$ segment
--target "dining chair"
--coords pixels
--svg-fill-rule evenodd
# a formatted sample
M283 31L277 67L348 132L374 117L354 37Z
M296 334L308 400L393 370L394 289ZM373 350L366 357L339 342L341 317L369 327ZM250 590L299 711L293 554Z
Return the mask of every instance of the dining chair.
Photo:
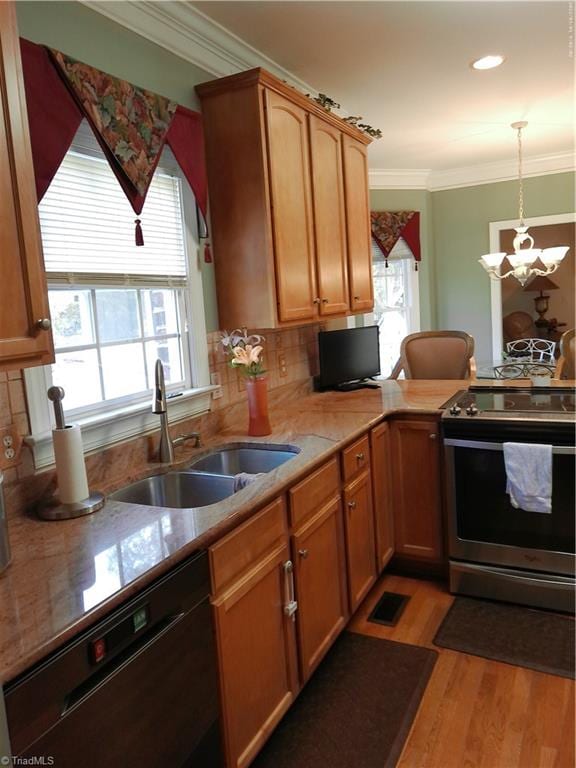
M466 379L475 375L474 348L474 338L466 332L458 331L427 331L409 335L403 339L400 352L400 357L389 378L397 379L403 370L406 379Z
M555 360L555 354L556 342L545 339L535 338L521 338L506 343L506 349L508 354L514 357L529 356L533 362L549 363L554 364Z
M576 379L575 365L576 329L570 329L564 333L560 339L559 345L560 351L560 356L557 362L556 368L554 376L558 379Z

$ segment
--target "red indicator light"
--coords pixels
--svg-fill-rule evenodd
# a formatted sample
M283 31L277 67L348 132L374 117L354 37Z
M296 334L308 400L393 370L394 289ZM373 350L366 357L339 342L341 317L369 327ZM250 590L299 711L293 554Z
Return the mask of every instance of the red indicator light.
M96 663L100 662L105 657L106 653L106 642L104 638L100 638L92 642L91 646L92 650L93 661Z

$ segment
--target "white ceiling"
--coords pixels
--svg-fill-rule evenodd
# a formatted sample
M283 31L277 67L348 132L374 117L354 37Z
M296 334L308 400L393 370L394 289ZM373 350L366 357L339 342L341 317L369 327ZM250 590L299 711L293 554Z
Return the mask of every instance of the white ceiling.
M462 0L421 2L417 0L359 2L216 1L188 3L306 83L341 103L347 114L363 115L367 122L382 129L383 138L370 146L371 169L430 169L437 171L516 160L516 135L509 126L512 121L529 120L524 135L524 158L567 155L571 165L574 149L574 6L567 2L518 0L510 2ZM507 59L499 69L482 72L472 71L469 62L488 53L502 53Z

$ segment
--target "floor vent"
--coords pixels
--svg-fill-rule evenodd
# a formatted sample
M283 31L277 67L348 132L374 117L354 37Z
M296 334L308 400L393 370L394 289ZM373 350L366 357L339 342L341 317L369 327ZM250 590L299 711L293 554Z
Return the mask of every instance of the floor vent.
M392 592L384 592L368 618L369 621L387 626L395 626L402 614L410 598L410 596Z

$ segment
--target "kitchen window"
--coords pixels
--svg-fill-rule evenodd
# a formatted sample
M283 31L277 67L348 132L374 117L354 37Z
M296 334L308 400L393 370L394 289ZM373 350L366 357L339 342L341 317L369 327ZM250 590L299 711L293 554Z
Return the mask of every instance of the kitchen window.
M89 128L84 121L39 207L40 219L55 351L55 364L25 372L30 410L33 446L37 468L53 462L50 434L53 424L45 390L55 383L66 390L63 404L68 422L80 422L86 449L101 447L157 427L157 418L148 413L156 358L163 360L168 393L175 396L172 418L188 416L209 409L209 381L202 287L198 255L196 207L194 197L169 148L165 147L152 181L141 216L145 246L136 247L134 235L136 217Z
M389 254L387 268L382 251L372 239L372 254L374 293L374 311L365 318L365 324L377 324L380 331L379 335L381 374L382 378L388 378L400 354L400 345L404 337L420 330L418 273L414 268L414 256L404 240L400 238Z

